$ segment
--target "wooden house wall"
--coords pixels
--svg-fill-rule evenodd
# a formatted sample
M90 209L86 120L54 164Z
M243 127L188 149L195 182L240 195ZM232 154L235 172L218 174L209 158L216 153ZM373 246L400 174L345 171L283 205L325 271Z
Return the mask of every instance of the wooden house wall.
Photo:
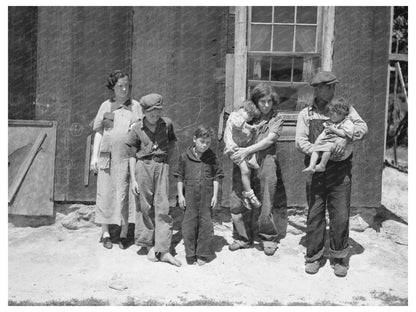
M385 130L387 81L390 32L390 7L336 7L335 14L335 38L333 62L333 70L341 82L337 87L336 96L345 98L356 108L362 118L368 123L368 134L365 140L354 144L352 199L352 206L376 207L381 205L382 173L384 158L384 142Z
M35 111L34 106L36 95L36 59L37 37L37 7L10 7L8 9L8 119L20 119L27 120L34 119Z
M55 181L55 201L95 201L96 185L96 180L92 174L89 186L84 188L83 181L85 162L86 140L87 136L92 133L91 123L94 118L101 103L107 99L111 94L106 87L106 80L110 72L116 69L131 70L131 40L132 36L131 17L132 8L126 7L38 7L38 37L36 119L43 120L54 120L58 121Z

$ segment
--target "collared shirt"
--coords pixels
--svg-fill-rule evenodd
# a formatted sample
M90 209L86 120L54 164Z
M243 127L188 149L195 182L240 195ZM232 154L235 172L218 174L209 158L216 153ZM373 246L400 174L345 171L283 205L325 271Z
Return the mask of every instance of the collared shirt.
M109 112L113 112L119 109L125 109L132 112L133 119L132 122L137 121L142 116L142 112L140 104L134 100L129 98L125 103L120 105L115 102L114 98L110 98L101 104L93 123L93 130L97 132L103 133L104 129L102 122L104 118L104 113Z
M327 116L314 105L307 107L300 111L298 116L296 129L295 144L298 150L307 155L311 155L313 150L313 142L309 142L309 126L310 120L318 119L325 120L329 120L329 117ZM363 139L368 130L366 122L362 119L354 108L351 105L348 117L354 124L354 128L352 140L355 141Z
M214 152L210 148L199 157L194 153L194 145L190 145L180 156L174 171L173 175L186 183L184 185L212 185L213 181L217 181L225 176L219 164L218 159Z
M143 119L133 125L127 136L126 142L130 157L137 157L137 159L145 159L153 156L162 157L167 157L168 155L169 143L177 140L171 120L166 117L162 117L157 121L155 131L153 132L144 124L145 116Z

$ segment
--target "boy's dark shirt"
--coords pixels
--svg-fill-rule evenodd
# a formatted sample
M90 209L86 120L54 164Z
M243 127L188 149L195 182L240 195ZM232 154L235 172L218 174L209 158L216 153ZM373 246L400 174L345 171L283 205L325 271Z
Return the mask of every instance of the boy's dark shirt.
M177 141L176 135L175 135L172 123L170 119L165 117L160 117L156 124L155 132L152 132L144 123L144 119L135 124L129 132L126 141L129 157L137 157L137 159L148 159L153 156L162 157L167 157L168 153L169 143L172 141Z
M210 148L202 154L199 159L193 152L194 144L185 150L179 157L178 164L175 169L173 174L174 176L183 180L185 185L213 185L213 181L223 178L224 174L222 170L219 165L218 160L214 152Z

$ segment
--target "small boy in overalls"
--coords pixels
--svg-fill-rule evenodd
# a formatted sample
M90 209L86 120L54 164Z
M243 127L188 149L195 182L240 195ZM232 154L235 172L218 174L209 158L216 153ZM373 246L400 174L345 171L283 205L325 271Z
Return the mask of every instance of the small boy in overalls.
M193 144L190 146L180 155L177 167L173 174L178 180L177 186L178 190L178 201L180 208L185 209L184 218L182 224L182 234L184 242L187 264L193 264L204 265L212 255L211 243L214 232L211 217L211 210L217 203L219 181L224 175L218 163L218 160L214 152L209 148L211 144L211 132L207 126L199 126L194 133L193 140ZM184 183L185 185L185 197L184 194Z

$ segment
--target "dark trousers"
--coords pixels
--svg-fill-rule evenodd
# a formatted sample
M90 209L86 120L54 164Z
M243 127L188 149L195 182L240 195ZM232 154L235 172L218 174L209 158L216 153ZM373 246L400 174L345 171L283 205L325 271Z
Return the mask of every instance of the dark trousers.
M185 185L185 191L186 207L182 224L182 234L184 242L186 257L192 257L196 256L203 257L208 257L212 255L211 243L213 238L214 232L211 217L211 201L213 193L213 189L212 185L207 186L201 185Z
M307 199L309 208L308 213L306 235L306 245L307 249L306 260L312 262L322 257L324 248L324 243L326 228L326 222L325 213L327 208L330 222L329 232L330 242L330 252L333 257L338 258L343 258L348 255L349 221L350 206L351 186L351 158L343 161L337 162L329 161L325 172L314 173L310 181L308 181L306 187Z
M136 218L135 241L137 245L147 247L155 246L155 252L169 252L171 242L173 221L169 213L168 188L168 181L169 165L164 163L159 163L152 160L138 160L136 164L135 172L140 194L139 198L140 204L140 213L137 213Z
M263 242L269 242L273 245L277 245L279 232L277 227L279 215L278 214L276 201L277 181L277 156L268 154L258 158L260 169L251 171L251 185L256 195L262 203L261 207L257 209L253 207L250 211L244 208L242 198L242 190L241 173L239 167L234 164L233 171L233 186L231 196L231 202L230 207L234 230L233 234L235 239L244 242L251 243L259 237Z

